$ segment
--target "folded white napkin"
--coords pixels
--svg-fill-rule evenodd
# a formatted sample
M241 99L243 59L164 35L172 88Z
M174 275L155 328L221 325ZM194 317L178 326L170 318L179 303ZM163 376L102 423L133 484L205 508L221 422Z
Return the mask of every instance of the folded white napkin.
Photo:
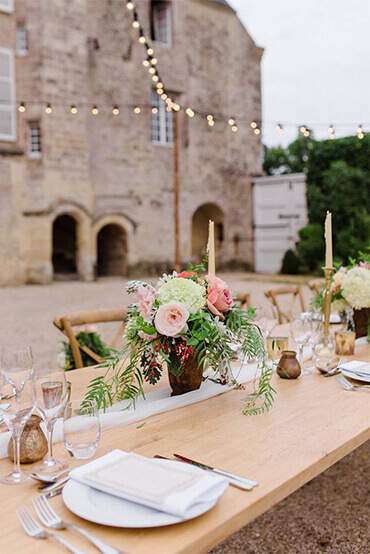
M352 360L352 361L342 364L340 367L348 372L355 374L367 376L370 376L370 363L361 361Z
M186 519L190 518L200 504L216 501L228 487L228 481L224 478L194 467L177 462L167 462L157 459L152 459L119 450L115 450L85 465L70 471L70 478L100 491Z

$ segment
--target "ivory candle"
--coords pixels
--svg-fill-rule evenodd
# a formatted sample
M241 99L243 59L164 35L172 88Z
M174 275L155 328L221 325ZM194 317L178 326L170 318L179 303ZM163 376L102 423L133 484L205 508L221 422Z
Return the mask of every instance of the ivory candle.
M207 248L208 256L208 273L211 274L215 275L215 249L214 228L214 222L210 220L209 223L209 229L208 244Z
M326 250L326 254L325 267L330 268L334 267L333 266L333 261L332 238L332 214L328 211L326 216L325 225L325 230Z

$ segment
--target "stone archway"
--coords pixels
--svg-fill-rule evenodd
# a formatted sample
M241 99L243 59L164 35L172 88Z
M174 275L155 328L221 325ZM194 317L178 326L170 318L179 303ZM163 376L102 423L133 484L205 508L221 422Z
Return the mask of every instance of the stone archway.
M77 222L75 218L67 214L61 214L54 220L52 230L52 261L54 277L56 280L69 278L74 279L78 279L77 242Z
M215 204L211 203L207 203L200 206L194 213L192 219L192 255L198 260L203 259L205 255L207 246L208 236L209 220L213 220L215 224L215 241L216 251L221 249L224 239L224 215L222 210Z
M122 276L127 273L128 263L128 244L126 231L119 225L115 223L108 223L100 229L97 235L97 276Z

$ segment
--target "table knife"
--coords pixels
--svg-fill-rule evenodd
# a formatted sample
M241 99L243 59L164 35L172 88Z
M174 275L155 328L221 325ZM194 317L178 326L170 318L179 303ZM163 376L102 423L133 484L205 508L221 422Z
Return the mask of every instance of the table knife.
M202 469L221 475L225 477L229 480L233 479L232 480L239 483L247 485L251 488L258 486L259 483L257 481L242 477L232 473L216 468L210 466L190 459L177 454L173 454L176 458L182 461L196 466Z
M69 479L69 475L68 475L64 477L55 482L45 486L39 486L37 490L42 493L48 492L60 486L61 485L66 483Z
M62 493L63 489L63 486L57 489L50 492L44 494L47 499L53 498L54 497Z

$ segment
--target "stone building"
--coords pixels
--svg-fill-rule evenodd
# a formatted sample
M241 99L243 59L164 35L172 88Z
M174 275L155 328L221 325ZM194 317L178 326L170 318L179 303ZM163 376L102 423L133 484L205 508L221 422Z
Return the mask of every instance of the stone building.
M174 238L174 172L173 113L165 110L166 103L154 92L152 79L143 64L146 54L124 0L0 0L0 284L47 283L64 273L89 281L97 275L122 274L135 270L161 269L173 266ZM204 254L209 217L216 221L218 264L253 263L251 181L262 173L260 136L253 133L249 122L261 120L260 63L263 50L256 45L226 0L183 0L161 1L137 0L136 8L158 62L157 68L171 96L182 108L178 114L180 200L179 204L181 260L183 264ZM226 119L218 119L218 115L237 118L238 132L232 132ZM190 118L184 110L188 106L203 114ZM207 113L214 115L215 125L207 125ZM117 105L119 113L111 111Z

